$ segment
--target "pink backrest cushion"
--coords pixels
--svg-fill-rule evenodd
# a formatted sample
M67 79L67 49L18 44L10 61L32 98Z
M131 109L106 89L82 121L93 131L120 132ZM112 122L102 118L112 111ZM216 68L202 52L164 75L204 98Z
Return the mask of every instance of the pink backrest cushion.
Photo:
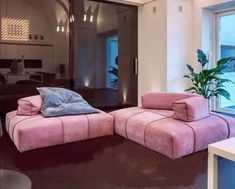
M189 98L194 96L198 96L198 95L186 93L165 93L151 92L153 93L148 93L142 96L142 108L153 109L160 109L171 110L173 109L172 105L175 101L187 98Z
M189 98L177 101L173 103L174 118L177 119L189 122L196 121L204 118L209 116L210 112L209 105L209 100L202 97L193 97Z
M30 115L34 115L39 114L42 106L42 99L40 95L35 95L37 96L32 96L19 99L18 101L18 105L17 114L19 115L23 115L27 116Z

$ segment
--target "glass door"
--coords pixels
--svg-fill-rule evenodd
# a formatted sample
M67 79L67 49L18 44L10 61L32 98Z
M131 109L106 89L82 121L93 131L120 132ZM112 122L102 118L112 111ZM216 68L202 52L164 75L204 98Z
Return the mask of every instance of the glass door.
M227 57L235 57L235 11L229 11L229 12L218 14L217 19L217 53L218 59L219 59ZM227 83L225 84L225 88L230 94L230 96L231 100L227 100L226 98L222 97L220 97L217 103L217 110L229 113L234 113L235 115L235 85L231 83ZM234 60L229 63L228 67L224 70L224 75L223 73L222 78L229 79L235 82L235 60Z

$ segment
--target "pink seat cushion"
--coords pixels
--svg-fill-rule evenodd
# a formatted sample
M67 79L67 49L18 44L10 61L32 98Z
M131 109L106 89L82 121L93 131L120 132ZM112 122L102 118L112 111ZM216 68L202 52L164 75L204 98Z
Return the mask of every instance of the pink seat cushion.
M10 137L19 151L23 152L34 149L56 145L62 144L94 138L108 135L112 135L114 131L113 122L113 117L108 114L103 112L95 114L72 116L55 117L49 118L45 118L40 114L32 116L18 116L16 111L12 111L14 112L9 112L6 116L6 129Z
M185 99L184 99L173 102L174 118L176 119L183 120L188 122L195 121L202 119L209 116L210 112L209 111L209 100L202 97L193 97Z
M18 101L18 105L17 114L20 115L25 115L27 116L39 114L42 106L42 97L41 99L40 95L35 95L37 96L32 96L19 99Z
M144 108L155 109L159 109L172 110L173 108L172 106L173 102L183 99L188 98L195 96L199 96L198 95L186 93L163 93L151 92L153 93L148 93L142 96L142 107Z
M235 137L235 119L230 117L224 116L218 114L212 113L206 118L197 121L191 122L187 122L175 119L173 117L174 112L167 110L153 110L134 107L111 112L114 117L115 128L115 132L120 135L146 147L174 159L208 148L208 144L216 142L231 137Z

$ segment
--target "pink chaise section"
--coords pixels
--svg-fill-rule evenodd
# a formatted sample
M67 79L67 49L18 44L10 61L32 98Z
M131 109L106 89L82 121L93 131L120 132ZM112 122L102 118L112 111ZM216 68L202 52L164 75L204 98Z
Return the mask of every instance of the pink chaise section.
M134 108L129 108L115 111L110 113L115 117L115 132L120 135L157 152L161 153L173 159L179 158L181 157L207 148L208 144L235 136L235 119L229 117L216 114L212 113L206 118L193 122L187 122L175 119L173 117L174 112L167 110L155 110L132 107Z
M41 114L30 116L21 116L17 115L17 111L12 111L14 112L9 112L6 116L6 129L10 137L19 151L22 152L28 151L34 149L51 146L84 140L103 136L112 135L114 131L113 124L113 117L108 114L103 112L95 114L72 116L68 116L48 118L44 118Z

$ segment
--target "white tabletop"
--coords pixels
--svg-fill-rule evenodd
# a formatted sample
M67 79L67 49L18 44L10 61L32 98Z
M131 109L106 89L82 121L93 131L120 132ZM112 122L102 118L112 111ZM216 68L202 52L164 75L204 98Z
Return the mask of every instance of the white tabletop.
M208 151L219 156L229 159L233 161L235 161L235 137L228 139L218 142L214 143L209 145L208 149L210 150Z

